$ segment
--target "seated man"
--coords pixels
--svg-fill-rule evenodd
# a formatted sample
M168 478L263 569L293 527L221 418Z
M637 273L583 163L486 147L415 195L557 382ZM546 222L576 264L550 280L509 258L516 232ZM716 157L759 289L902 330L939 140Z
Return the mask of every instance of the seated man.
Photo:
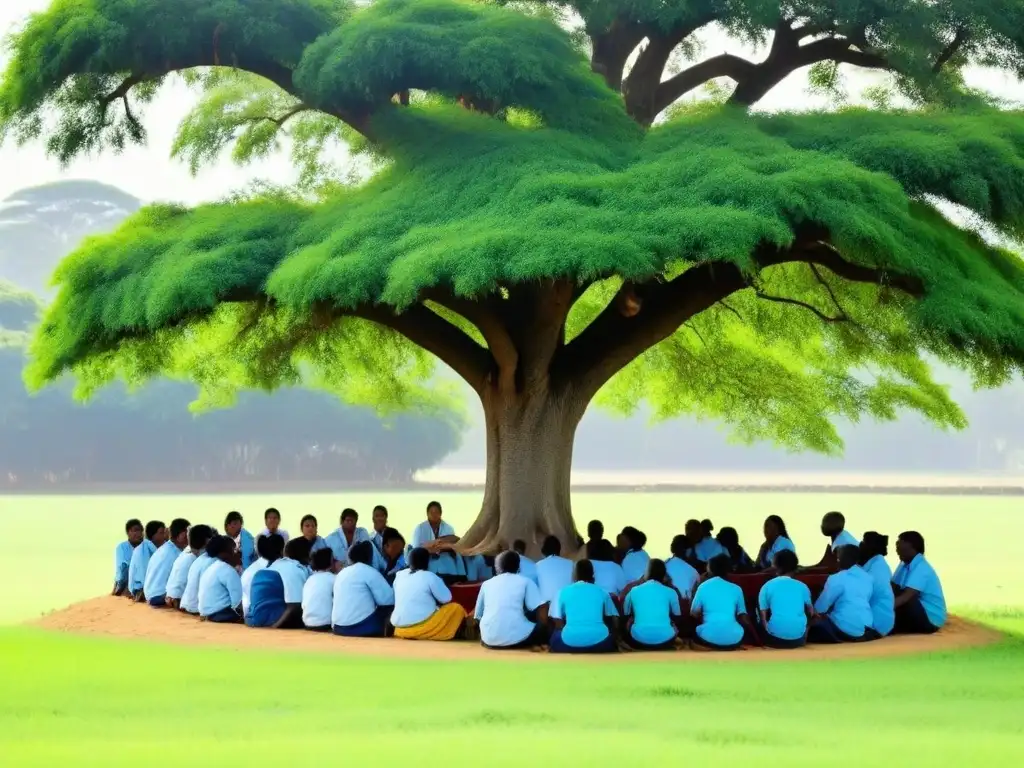
M153 554L146 571L143 589L144 596L149 605L155 607L165 607L166 601L167 583L174 565L187 544L189 524L188 520L179 518L172 521L168 540Z
M284 557L277 559L265 570L279 575L281 580L284 609L270 627L279 629L303 629L302 616L302 605L303 589L309 573L307 568L310 550L310 544L306 538L300 537L287 542L284 547ZM262 572L253 578L254 590L256 582L261 576Z
M146 539L133 551L128 572L128 587L131 598L136 602L142 602L144 598L144 583L148 566L153 554L165 543L167 536L167 529L161 521L150 521L146 526L145 533Z
M836 552L840 547L847 546L859 547L859 542L855 536L845 529L845 517L841 512L834 511L824 514L821 525L821 533L829 539L821 561L812 569L834 572L838 569L838 564Z
M690 547L686 550L685 559L697 570L703 572L707 570L707 565L713 557L723 554L728 554L724 547L719 543L713 535L714 525L710 520L703 520L691 519L686 522L684 532Z
M208 533L206 540L202 542L202 549L200 553L191 564L188 569L185 588L179 603L179 609L183 612L199 616L199 587L202 575L213 564L214 560L207 551L208 545L215 535L212 528L204 526Z
M809 586L791 577L798 567L798 560L795 550L781 548L776 551L773 559L769 564L778 575L765 583L759 592L758 605L762 627L764 631L764 644L770 648L789 649L806 645L809 622L815 615Z
M237 623L241 621L241 611L242 591L240 577L234 566L235 554L235 544L233 539L227 536L219 535L212 538L207 545L206 554L212 561L202 574L199 583L198 600L199 614L202 620L220 623Z
M390 621L395 630L394 636L401 639L447 641L454 639L462 628L466 618L466 613L462 606L453 602L450 589L438 575L430 571L431 560L430 554L424 547L412 548L408 556L409 568L398 572L394 580L395 606Z
M331 549L324 547L312 553L310 561L312 573L305 582L302 593L302 621L307 630L322 632L329 632L331 628L331 618L333 607L333 593L335 577L334 568L335 562Z
M336 635L354 637L384 637L388 621L394 609L395 595L392 587L378 570L372 566L375 551L372 543L364 541L356 544L349 549L350 564L339 573L333 583L333 610L328 620Z
M947 613L942 586L936 572L924 557L925 543L922 535L914 530L899 534L896 545L896 549L900 562L893 576L895 620L894 633L918 633L929 634L938 631L946 623Z
M288 532L280 527L281 519L281 513L275 508L271 507L264 512L265 527L260 535L269 535L273 534L280 535L286 544L290 539Z
M873 589L873 580L859 565L860 553L859 546L840 546L836 552L837 564L840 570L828 577L823 590L814 605L818 617L811 625L808 636L810 642L831 644L843 642L853 642L871 639L872 635L873 616L870 603Z
M370 541L370 536L365 528L357 526L359 516L356 510L347 507L341 513L339 520L339 527L325 538L326 545L331 549L338 570L349 563L349 549L359 543L365 541Z
M622 531L619 536L623 543L621 566L624 572L627 583L639 582L645 578L648 564L651 558L644 548L648 539L643 532L632 526L626 526Z
M126 522L125 529L127 539L119 544L115 549L115 566L114 570L115 578L112 594L114 596L122 596L128 593L128 573L133 552L142 543L144 536L144 527L139 519L131 519Z
M608 592L594 583L594 571L591 561L585 559L575 562L572 575L573 582L559 590L551 604L549 616L554 629L550 641L550 652L578 654L591 653L611 653L617 651L616 639L618 620L618 611Z
M574 582L573 570L574 566L573 561L561 556L562 547L559 539L554 536L547 536L542 544L541 551L543 558L536 563L537 581L542 600L552 607L560 591Z
M695 591L691 605L691 614L697 624L693 641L695 647L719 651L738 650L742 645L746 630L754 635L753 628L747 615L742 589L725 578L731 571L732 564L729 555L723 553L712 556L707 565L708 579L700 584Z
M493 649L513 649L547 645L548 633L545 627L547 619L547 607L541 599L538 587L534 582L519 573L520 557L516 551L507 551L500 554L495 561L496 576L482 583L475 608L475 616L479 623L481 641L484 646Z
M586 546L587 559L591 561L595 576L595 584L614 597L621 594L626 588L628 583L621 565L614 561L616 551L613 545L607 540L590 541Z
M627 644L638 650L674 650L681 616L681 594L671 583L664 561L656 558L648 560L643 580L627 590L623 603L623 613L627 620L627 628L623 638Z
M249 612L251 586L254 576L260 571L266 568L269 564L265 551L266 541L268 537L261 535L256 538L255 547L258 558L246 568L241 575L241 581L243 593L242 604L243 614L243 618L247 617ZM282 546L282 552L278 553L279 558L283 553L283 544Z
M244 528L244 520L242 514L236 511L232 511L225 517L225 534L234 540L240 568L244 572L258 557L255 545L255 540L252 534Z
M397 530L393 528L385 528L382 534L381 547L379 551L375 548L373 552L373 565L385 578L389 584L393 584L396 574L407 567L404 554L406 545L403 535Z
M188 576L191 565L205 550L206 545L213 534L211 526L200 524L189 527L188 540L189 549L182 552L174 562L167 582L165 600L168 607L181 609L180 603L186 589Z
M519 556L519 574L524 577L529 579L539 586L539 580L536 563L525 556L527 546L525 541L521 539L516 539L512 545L512 550L516 552ZM478 580L483 581L487 579L470 579L474 581Z
M253 627L273 627L285 612L284 585L281 575L270 567L284 556L285 543L282 536L276 534L267 536L261 535L256 541L261 555L266 564L263 568L256 568L260 561L250 567L253 571L250 576L249 599L248 608L242 608L246 625ZM245 600L245 588L244 573L243 578L243 605Z

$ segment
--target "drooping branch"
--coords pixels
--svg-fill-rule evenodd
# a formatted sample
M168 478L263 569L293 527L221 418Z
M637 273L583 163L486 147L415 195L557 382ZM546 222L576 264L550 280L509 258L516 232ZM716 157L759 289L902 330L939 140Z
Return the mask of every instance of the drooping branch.
M685 69L674 76L660 83L656 92L654 106L656 115L670 106L681 97L712 80L725 77L738 82L752 75L757 65L741 57L730 54L722 54L705 60Z
M519 353L498 311L487 297L476 299L466 299L447 292L432 290L424 293L424 298L435 303L463 317L478 329L486 342L496 370L496 380L500 387L505 388L513 386L515 373L519 362Z
M625 65L631 54L642 41L646 34L644 25L621 17L616 17L605 31L591 35L592 46L591 63L591 70L602 77L610 88L616 91L621 89Z
M969 40L969 31L964 27L959 27L955 33L953 38L950 42L941 52L933 65L932 70L933 74L939 74L943 68L963 47Z
M783 297L767 294L759 289L755 289L755 295L760 299L772 302L786 304L799 307L810 311L823 321L830 323L846 322L849 319L844 315L832 317L826 314L806 302L788 297Z

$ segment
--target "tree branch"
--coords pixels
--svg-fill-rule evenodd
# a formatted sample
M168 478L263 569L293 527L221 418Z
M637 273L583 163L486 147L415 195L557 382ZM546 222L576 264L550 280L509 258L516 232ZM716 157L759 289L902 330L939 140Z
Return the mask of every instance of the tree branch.
M752 62L731 54L722 54L703 61L684 70L660 84L656 92L655 101L656 114L661 112L687 93L714 79L726 77L738 82L751 75L757 66Z
M812 312L823 321L831 323L844 322L849 319L844 315L835 317L827 315L811 305L799 300L786 297L780 297L766 294L759 289L755 289L755 294L758 298L772 302L792 305L806 309Z
M937 58L932 68L933 74L939 74L942 69L960 50L968 41L970 36L969 32L964 26L957 29L952 41L945 47Z
M499 387L507 387L513 384L519 360L519 354L510 334L498 313L494 311L486 300L474 300L458 297L448 292L432 290L424 293L423 298L434 302L459 315L475 326L484 338L497 369Z

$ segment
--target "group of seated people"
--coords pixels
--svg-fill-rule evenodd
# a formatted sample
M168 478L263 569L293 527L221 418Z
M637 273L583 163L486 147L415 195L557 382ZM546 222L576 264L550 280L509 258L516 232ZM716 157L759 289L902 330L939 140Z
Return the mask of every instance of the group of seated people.
M725 528L714 538L711 521L691 520L671 543L669 559L650 558L644 533L627 526L612 545L598 520L588 525L588 540L573 542L586 556L575 561L562 556L562 542L549 535L536 562L526 556L527 544L520 540L494 557L459 555L455 532L442 518L441 504L431 502L409 545L401 533L388 526L388 510L380 505L373 510L373 533L359 526L356 511L343 510L338 528L325 538L320 537L315 516L302 517L302 536L290 539L275 508L265 511L265 529L254 538L237 511L226 515L223 535L207 525L176 519L170 523L127 521L128 539L116 547L114 594L221 623L242 623L252 627L304 629L352 637L393 637L414 640L447 640L476 637L490 649L536 648L558 653L598 653L622 650L668 650L687 646L707 650L733 650L749 644L791 649L811 643L864 642L893 633L933 633L946 623L946 608L939 577L925 558L924 537L912 530L899 535L895 548L900 562L894 574L886 561L889 537L870 531L859 541L846 530L842 513L826 513L820 528L828 543L819 564L802 569L782 518L773 514L764 521L764 540L755 559L746 555L733 528ZM453 598L451 587L461 582L481 582L472 616ZM758 571L764 574L752 620L738 580ZM816 601L801 575L829 574Z

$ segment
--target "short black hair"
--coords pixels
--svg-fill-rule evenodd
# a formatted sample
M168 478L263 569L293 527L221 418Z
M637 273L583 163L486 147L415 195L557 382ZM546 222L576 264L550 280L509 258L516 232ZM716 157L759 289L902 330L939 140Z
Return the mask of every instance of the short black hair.
M411 571L423 571L429 569L430 556L429 552L424 548L420 547L416 547L409 553L408 560L408 564Z
M289 540L285 545L285 556L298 562L304 565L308 564L312 546L311 542L303 537L300 536Z
M853 545L847 545L839 547L835 551L837 562L841 570L845 570L859 564L860 560L860 550L859 546Z
M513 541L511 549L521 555L525 553L527 546L525 540L521 539L517 539Z
M386 516L389 514L386 506L378 504L373 507L372 513L375 513L379 511L383 512Z
M175 539L183 533L187 532L190 525L189 521L183 518L177 518L172 521L170 527L170 538Z
M590 540L599 540L603 538L604 534L604 527L602 521L594 519L589 522L587 528L587 535Z
M213 535L213 530L209 525L199 524L191 527L189 531L189 546L195 550L204 549Z
M785 522L778 514L767 515L766 522L770 521L773 522L779 531L779 535L786 538L789 538Z
M264 535L259 538L262 543L262 548L259 553L269 562L273 562L282 558L284 553L285 543L283 536L275 533L274 534Z
M159 531L161 529L166 527L163 522L154 520L147 523L145 529L145 536L147 540L151 540Z
M443 512L443 509L441 503L437 501L431 501L427 504L426 508L428 512L431 508L436 507Z
M587 543L586 549L587 558L593 561L604 561L611 562L615 560L615 550L612 544L604 538L599 540L593 540Z
M125 528L125 533L128 534L132 528L138 527L139 528L144 528L140 519L133 518L126 521Z
M558 556L561 552L561 543L557 536L549 535L544 540L542 544L541 551L544 556Z
M673 537L670 547L670 551L672 555L680 559L684 558L688 549L690 548L690 544L686 536L681 534Z
M646 580L664 583L667 581L667 570L663 560L656 558L651 558L648 563L645 574Z
M573 578L574 582L582 582L593 583L595 578L594 573L594 567L592 562L588 559L581 559L574 564L573 571Z
M367 565L371 565L373 560L373 545L367 541L361 541L349 548L348 553L349 560L353 563L361 563Z
M228 552L234 550L234 541L229 537L221 535L216 535L209 540L206 546L206 554L210 557L215 559L219 558L222 553Z
M266 509L264 515L264 521L266 522L269 516L273 514L277 516L280 520L281 514L278 509L271 507Z
M860 545L860 556L861 564L865 564L874 557L879 555L885 557L888 553L888 549L889 537L878 532L874 531L867 531L863 535Z
M520 569L520 557L519 553L513 550L509 550L499 554L495 560L495 570L504 573L518 574Z
M265 558L266 557L265 553L266 539L269 538L267 535L261 534L256 537L255 544L255 550L257 554L261 557Z
M226 516L224 524L225 528L232 523L236 522L244 524L243 517L240 512L236 511L231 511Z
M301 519L300 524L300 528L305 525L305 523L310 521L314 523L314 525L318 525L317 519L314 515L310 514L305 514Z
M358 521L359 516L357 510L350 508L345 508L341 513L340 518L341 522L350 517L356 521Z
M728 549L731 549L739 546L739 540L738 533L735 528L728 526L721 528L716 538L716 539L720 544Z
M725 577L730 573L732 566L731 558L725 554L720 554L711 558L708 562L708 568L713 577Z
M898 539L910 545L918 553L923 555L925 552L925 541L922 535L916 531L906 531L898 535Z
M396 528L386 527L382 533L382 545L386 545L393 540L401 540L404 544L405 540L404 537Z
M639 550L643 549L647 541L647 537L642 531L632 526L627 526L621 531L621 535L625 537L629 543L631 549Z
M334 560L332 550L325 547L314 552L311 557L311 567L313 571L326 571L330 570Z
M799 563L797 555L794 551L787 549L782 549L774 555L772 564L777 571L781 574L788 574L796 571Z
M711 535L714 530L714 525L710 519L702 519L699 524L706 537Z

